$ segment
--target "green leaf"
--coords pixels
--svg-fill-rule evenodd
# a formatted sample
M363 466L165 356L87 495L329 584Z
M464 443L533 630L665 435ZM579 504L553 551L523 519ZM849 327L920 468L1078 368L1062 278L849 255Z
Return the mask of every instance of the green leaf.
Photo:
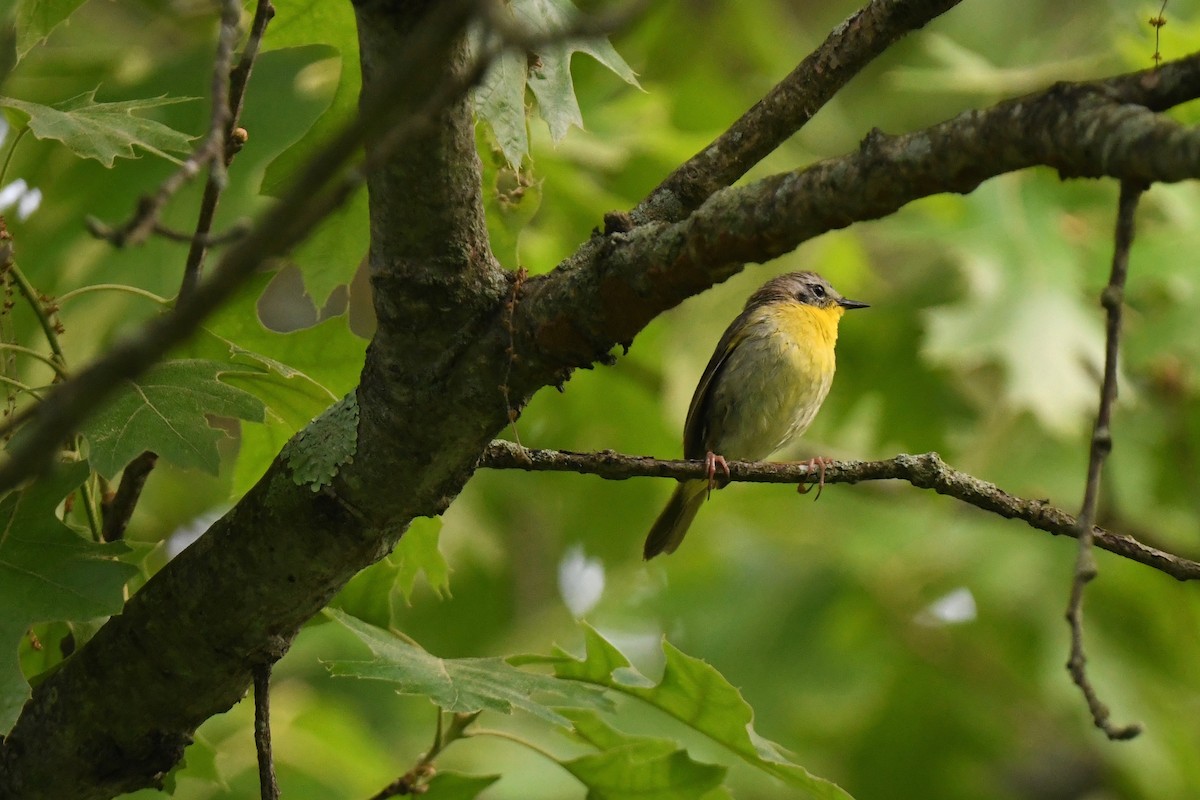
M441 659L387 631L370 625L335 609L327 609L325 613L346 627L367 645L376 656L374 661L336 661L329 664L332 675L386 681L396 684L399 694L425 695L444 710L457 713L472 713L487 709L510 715L514 708L523 710L547 722L565 726L571 723L551 706L588 706L604 708L610 705L599 691L576 683L517 669L501 658ZM534 695L546 697L550 702L536 700Z
M439 598L449 597L449 567L438 546L442 522L441 518L416 518L401 538L392 554L399 558L399 572L396 582L406 600L410 602L417 575L423 572L430 587Z
M538 61L530 71L529 86L537 99L539 115L546 121L550 129L552 139L556 144L563 139L571 126L582 127L583 122L570 71L571 58L575 52L583 52L591 56L631 85L638 86L635 73L605 38L565 40L549 35L570 26L579 17L579 12L569 0L514 0L511 7L514 15L532 29L546 36L546 43L538 47Z
M486 121L507 161L514 166L519 166L529 151L525 103L525 92L528 75L527 59L523 53L506 51L493 61L473 95L477 116Z
M9 731L30 692L17 661L17 644L29 626L37 622L57 620L88 620L117 613L123 605L122 587L137 569L115 558L128 549L122 543L96 544L83 539L54 516L60 501L88 477L88 464L79 461L40 479L21 492L10 493L0 501L0 607L5 611L0 617L0 734Z
M330 3L323 0L282 0L275 3L278 15L267 30L264 46L267 50L310 45L330 45L340 58L342 66L329 107L303 136L271 162L263 179L262 193L278 197L319 146L330 139L339 127L355 117L361 87L355 19L352 6L344 3ZM365 192L358 192L351 200L322 223L288 258L302 270L308 292L318 307L323 306L333 288L349 282L367 250L369 234Z
M135 116L134 112L194 100L190 97L170 98L164 96L140 100L96 103L94 89L53 106L47 106L0 96L0 105L20 110L29 116L29 129L37 138L58 140L80 157L94 159L111 168L117 157L135 158L134 145L178 164L180 160L168 154L172 152L184 153L189 151L192 137L156 121Z
M222 383L239 388L261 400L268 411L267 424L277 423L288 429L288 436L310 422L340 396L292 365L242 346L206 328L202 328L187 345L174 353L177 357L240 365L241 369L221 373ZM277 338L284 338L283 334L272 334Z
M257 302L274 275L260 273L248 279L237 296L215 313L204 328L233 347L253 352L257 358L270 358L306 376L336 397L342 397L358 384L367 345L367 341L351 332L345 315L330 318L311 327L283 333L266 328L258 318Z
M354 20L354 8L348 4L323 0L281 0L274 3L276 10L275 18L267 28L263 48L267 50L322 44L336 50L342 61L342 68L329 108L300 139L271 162L263 179L263 193L276 197L322 143L331 138L338 127L353 119L358 110L361 81L359 70L359 37Z
M359 265L366 256L369 245L369 223L366 191L357 191L342 206L320 222L307 238L289 254L288 259L301 270L307 293L317 307L323 307L332 292L337 286L350 283Z
M262 401L266 410L262 424L242 427L237 459L231 489L232 497L239 497L253 485L293 435L311 422L340 396L291 364L247 349L209 328L203 328L185 347L175 352L176 356L234 362L252 367L249 371L227 372L222 375L223 383L243 390ZM289 358L297 355L296 345L305 344L314 351L328 358L338 349L338 344L348 339L360 345L365 344L345 331L344 319L331 319L309 330L317 335L281 334L266 330L252 313L249 319L235 325L224 325L219 318L213 324L254 345L269 347L273 352ZM360 347L344 353L353 358L361 351ZM312 355L304 355L302 360L312 363Z
M1002 382L1001 397L1017 410L1031 412L1046 429L1066 437L1078 433L1095 412L1099 375L1102 368L1104 339L1098 303L1084 293L1086 253L1060 230L1062 213L1046 185L1050 177L1008 174L985 184L960 203L968 215L954 236L938 231L937 235L956 259L965 279L967 291L965 299L928 310L923 356L940 365L976 371L985 366L998 367ZM903 235L928 238L930 229L917 223ZM981 390L981 401L995 409L996 392ZM937 203L927 203L921 208L937 210Z
M244 426L231 488L232 496L239 497L252 486L293 435L331 405L329 400L345 396L357 384L368 342L350 331L345 315L333 317L308 328L282 333L265 328L258 316L257 303L274 274L260 273L248 280L234 299L215 313L187 353L199 357L260 363L274 374L265 377L227 378L257 395L267 406L269 412L263 425Z
M300 139L271 163L263 180L263 192L276 197L319 145L330 138L340 125L352 119L356 113L361 81L358 65L358 45L356 25L352 6L341 3L330 3L323 0L280 0L274 3L277 15L268 27L264 41L264 51L311 45L329 45L340 57L343 67L329 108Z
M229 786L217 762L217 749L202 732L197 732L192 735L192 742L187 747L182 758L167 774L163 780L163 788L169 795L174 795L178 777L185 776L190 779L204 782L212 789L218 789L228 793Z
M553 142L560 143L572 125L582 127L583 122L570 71L571 58L576 51L590 55L631 85L638 86L635 73L605 38L563 40L553 34L568 28L579 16L579 10L568 0L512 0L507 8L516 22L547 41L537 49L538 60L531 68L524 53L505 52L493 62L474 95L476 112L491 128L510 165L518 169L529 150L526 123L525 88L530 87L538 101L538 113L548 124Z
M489 238L493 252L502 265L514 271L521 266L519 247L521 234L540 208L542 196L542 181L533 179L528 170L524 171L512 167L505 153L487 132L486 126L479 125L476 132L477 147L480 152L483 169L482 185Z
M140 452L150 450L180 467L199 467L215 475L221 463L216 443L223 434L208 424L207 415L219 415L254 421L263 420L264 406L260 400L242 389L224 383L219 379L222 374L250 371L254 368L242 364L195 359L177 359L158 363L135 381L129 381L123 389L86 423L82 431L90 444L90 459L94 468L110 479Z
M701 797L709 797L708 792L720 786L726 771L724 767L696 762L683 750L670 749L672 743L663 741L666 750L639 744L622 747L561 762L562 766L588 787L587 800L694 800Z
M46 40L51 32L68 18L86 0L22 0L17 4L16 19L16 50L18 59L22 58L37 45Z
M394 601L398 592L398 580L400 565L393 552L356 574L329 603L329 607L338 609L353 617L380 628L387 629L394 625Z
M560 650L550 657L524 656L512 661L517 664L550 663L558 677L605 687L645 701L727 748L750 764L779 779L806 797L822 800L846 800L850 796L834 784L814 776L785 758L778 745L761 738L752 730L753 711L741 695L715 668L703 661L686 655L664 640L663 647L666 663L661 681L655 684L634 670L625 656L590 626L584 625L585 657L579 660Z
M355 575L329 604L352 616L382 628L390 628L395 624L399 611L399 600L410 603L417 576L423 572L427 582L439 599L449 595L449 568L437 545L442 523L440 518L417 518L404 534L394 550L389 555Z
M500 779L501 775L476 776L446 771L437 773L425 786L421 796L426 800L471 800Z
M719 788L727 771L725 767L695 761L672 740L626 734L606 724L595 712L579 709L564 709L560 712L572 722L574 735L602 751L559 763L587 786L589 798L653 798L657 800L691 800L698 798L712 799L728 796Z

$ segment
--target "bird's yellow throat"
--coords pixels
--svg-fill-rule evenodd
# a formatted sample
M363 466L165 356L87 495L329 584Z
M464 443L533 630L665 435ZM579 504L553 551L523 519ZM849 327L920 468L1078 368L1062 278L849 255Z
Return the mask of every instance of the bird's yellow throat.
M786 336L799 345L807 345L815 349L828 349L831 353L837 339L839 322L845 311L840 305L832 305L824 308L800 303L777 304L769 311L780 333Z

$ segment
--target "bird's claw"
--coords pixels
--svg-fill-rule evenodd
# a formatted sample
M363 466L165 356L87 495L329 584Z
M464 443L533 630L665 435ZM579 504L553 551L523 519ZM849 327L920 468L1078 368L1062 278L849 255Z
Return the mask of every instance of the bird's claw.
M810 473L815 466L818 471L817 493L814 497L814 502L820 498L824 486L825 478L825 473L827 465L832 462L828 459L818 457L810 459L804 463ZM798 494L806 495L812 488L801 482L797 487Z
M718 464L725 477L724 483L728 483L731 477L729 468L727 462L723 456L715 454L711 451L708 451L705 458L708 483L708 487L707 491L709 496L714 488L719 488L716 478L716 473Z

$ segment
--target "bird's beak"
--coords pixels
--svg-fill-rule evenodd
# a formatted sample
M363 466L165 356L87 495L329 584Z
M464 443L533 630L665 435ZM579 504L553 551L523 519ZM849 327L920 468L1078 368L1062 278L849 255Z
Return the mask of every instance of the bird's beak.
M856 309L869 307L869 304L864 302L842 298L837 301L840 306L846 309Z

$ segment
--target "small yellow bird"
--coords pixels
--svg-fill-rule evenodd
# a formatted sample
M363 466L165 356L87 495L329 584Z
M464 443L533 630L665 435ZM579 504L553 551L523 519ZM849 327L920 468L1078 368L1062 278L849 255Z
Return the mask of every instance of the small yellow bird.
M730 324L719 341L693 395L684 429L684 458L707 460L708 479L687 480L679 485L648 534L644 548L644 559L674 551L680 544L709 490L713 487L718 464L728 477L726 458L754 461L769 457L808 428L829 391L835 370L835 349L839 320L847 309L866 308L868 304L843 298L828 282L814 272L789 273L768 281L750 297L742 313Z

